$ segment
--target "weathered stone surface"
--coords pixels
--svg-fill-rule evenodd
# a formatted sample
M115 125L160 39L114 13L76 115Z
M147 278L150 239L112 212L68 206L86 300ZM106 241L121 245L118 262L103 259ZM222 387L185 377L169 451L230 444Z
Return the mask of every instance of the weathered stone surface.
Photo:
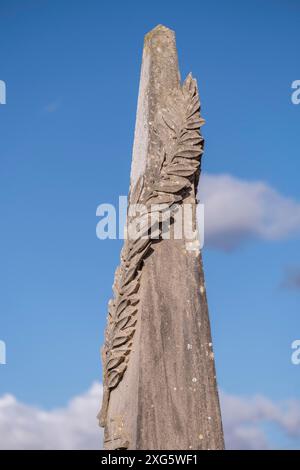
M121 255L121 263L115 275L114 298L110 304L105 344L103 350L104 382L104 397L99 423L105 427L105 448L110 449L220 449L224 446L202 264L197 238L192 241L185 239L161 239L163 227L159 226L159 240L144 240L140 237L126 240ZM200 172L199 165L203 149L203 139L199 131L203 122L199 114L200 106L196 82L190 75L181 87L174 32L163 26L158 26L145 36L130 186L129 227L134 220L130 210L136 202L146 204L146 212L151 212L150 203L164 202L174 212L175 203L181 206L190 203L194 209L190 224L195 225L196 191Z

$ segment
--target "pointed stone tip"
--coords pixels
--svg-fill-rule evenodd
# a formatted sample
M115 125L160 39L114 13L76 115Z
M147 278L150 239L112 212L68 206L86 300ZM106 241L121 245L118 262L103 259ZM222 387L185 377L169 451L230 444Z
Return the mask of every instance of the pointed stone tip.
M161 32L174 35L175 34L174 31L167 27L161 24L159 24L156 26L145 35L145 41L147 41L151 39L156 33L161 33Z
M172 32L174 31L164 25L160 24L159 24L153 28L150 32L159 31L157 30L168 31L172 31Z

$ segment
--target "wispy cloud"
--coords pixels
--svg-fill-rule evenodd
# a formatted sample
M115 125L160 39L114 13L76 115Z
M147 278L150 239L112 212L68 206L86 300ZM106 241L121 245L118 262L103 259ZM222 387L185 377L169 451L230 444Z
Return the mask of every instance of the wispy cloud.
M300 267L288 267L287 269L286 267L284 278L281 284L281 287L287 289L296 290L300 290Z
M221 393L221 401L225 434L226 446L229 449L263 449L274 448L271 442L263 429L263 425L267 423L273 427L279 429L283 435L292 439L291 447L300 448L300 400L290 400L279 402L275 402L265 397L260 395L249 397L242 397L225 393Z
M242 180L226 174L215 175L205 174L200 181L199 191L200 201L205 204L205 244L223 250L233 250L248 240L253 239L271 240L272 241L281 240L300 235L300 202L281 194L264 182Z
M102 449L102 432L97 425L96 415L99 408L102 391L102 387L98 384L93 384L89 391L72 399L66 407L48 411L21 403L13 395L5 395L0 398L0 449ZM265 432L262 425L266 423L279 429L285 437L291 437L294 448L300 448L300 400L290 400L277 403L263 396L242 397L221 392L221 402L226 444L227 449L260 449L275 448Z
M59 109L61 104L59 100L55 100L51 102L50 102L46 105L45 106L43 110L45 111L43 112L50 114L55 112Z

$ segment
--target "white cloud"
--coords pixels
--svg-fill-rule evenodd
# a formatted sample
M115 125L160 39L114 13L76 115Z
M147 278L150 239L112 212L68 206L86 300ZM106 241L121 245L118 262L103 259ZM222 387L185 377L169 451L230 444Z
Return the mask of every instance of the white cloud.
M102 445L102 431L97 425L96 415L100 404L102 392L102 387L98 384L94 384L88 392L73 398L65 408L56 409L49 411L44 410L21 403L12 395L5 395L0 398L0 449L33 449L37 450L56 449L101 449Z
M282 240L294 235L300 235L300 202L282 195L266 183L258 181L251 182L223 174L219 175L204 174L200 181L199 189L200 201L205 204L205 244L224 250L232 250L249 239L256 238L267 240Z
M55 112L59 109L61 104L59 100L55 100L55 101L48 103L44 108L44 112L50 114Z
M99 407L103 388L98 384L93 384L89 391L72 399L66 407L48 411L21 403L11 395L0 396L0 449L101 449L103 436L102 430L98 428L96 417ZM276 403L262 396L243 397L221 393L221 402L226 444L227 449L263 449L272 448L272 445L261 426L264 422L279 428L283 435L292 438L294 447L300 448L300 401L290 400L286 402Z
M263 424L267 423L279 429L283 435L293 439L292 444L300 449L300 401L296 400L292 400L276 403L265 397L259 395L252 397L243 397L221 393L221 399L226 445L227 449L264 449L273 448L262 428Z

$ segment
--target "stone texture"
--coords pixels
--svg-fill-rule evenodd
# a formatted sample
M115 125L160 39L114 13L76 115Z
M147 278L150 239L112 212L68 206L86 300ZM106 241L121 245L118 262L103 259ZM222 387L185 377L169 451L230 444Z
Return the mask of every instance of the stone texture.
M192 243L194 250L189 250L191 242L184 239L152 240L139 251L141 240L125 242L121 257L121 264L115 276L115 297L111 304L103 354L105 395L100 420L105 429L105 448L110 449L222 449L224 445L222 428L202 263L196 237ZM181 87L174 32L160 25L145 36L130 184L130 205L137 201L147 204L152 201L169 199L168 205L172 211L175 203L182 204L191 203L194 209L192 224L195 225L196 193L200 171L199 164L203 150L203 140L198 130L202 124L199 114L199 99L195 80L190 75ZM134 292L128 294L128 287Z

